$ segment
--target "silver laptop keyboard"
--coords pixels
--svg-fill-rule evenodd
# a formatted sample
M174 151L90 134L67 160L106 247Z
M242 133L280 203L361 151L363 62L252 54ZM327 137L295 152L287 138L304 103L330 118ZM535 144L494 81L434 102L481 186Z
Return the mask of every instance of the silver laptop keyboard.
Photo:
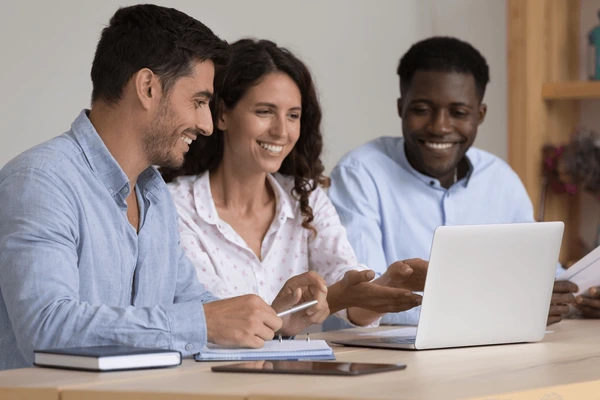
M384 343L406 344L414 344L416 338L414 337L379 337L381 338L372 339L373 342Z

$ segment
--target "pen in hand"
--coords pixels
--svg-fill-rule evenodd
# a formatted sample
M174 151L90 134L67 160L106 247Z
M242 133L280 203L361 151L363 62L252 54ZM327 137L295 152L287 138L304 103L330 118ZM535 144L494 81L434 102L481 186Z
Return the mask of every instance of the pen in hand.
M308 308L313 306L317 304L319 302L316 300L312 300L307 302L306 302L293 307L287 310L277 313L277 316L281 318L282 317Z

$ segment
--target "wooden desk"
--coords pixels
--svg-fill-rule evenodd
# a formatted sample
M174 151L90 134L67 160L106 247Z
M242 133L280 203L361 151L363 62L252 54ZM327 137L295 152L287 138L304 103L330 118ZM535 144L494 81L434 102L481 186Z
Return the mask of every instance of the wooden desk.
M216 399L221 400L247 399L250 394L259 392L263 387L275 384L285 394L294 393L294 389L285 390L285 386L281 386L276 382L283 377L287 381L294 380L298 375L247 374L215 373L210 370L212 366L225 364L221 362L196 362L192 360L184 360L183 367L174 374L158 378L152 377L109 384L89 385L82 387L75 385L63 389L61 400L98 400L102 399L119 400L128 400L135 396L145 399L158 400L181 400L185 399L204 400ZM366 351L361 349L337 346L334 350L338 361L349 361L353 359L350 355Z
M59 400L61 391L70 386L84 387L89 384L108 384L135 379L145 378L152 379L161 376L180 372L194 365L190 362L175 368L101 373L44 368L28 368L0 371L0 400L19 400L23 399L42 400Z
M224 363L198 363L189 359L183 361L182 365L175 368L101 373L44 368L28 368L0 371L0 400L61 400L61 393L69 388L76 388L81 391L88 386L100 385L102 387L115 385L128 382L141 380L142 389L146 385L145 380L158 383L159 388L163 386L163 382L168 381L168 375L179 375L191 370L195 373L203 370L211 376L210 368L215 365L220 365ZM224 399L245 399L244 395L228 395L217 398ZM357 351L353 348L338 348L338 354ZM219 394L214 392L206 398L215 398ZM201 395L195 394L194 399L202 399ZM172 398L168 394L165 398ZM185 379L190 379L187 375Z
M551 327L555 332L547 335L542 343L423 351L397 351L335 347L337 361L407 363L407 370L356 377L337 377L255 374L211 373L210 367L216 363L197 363L187 359L181 367L174 369L107 374L92 374L83 382L76 382L77 375L59 376L62 381L55 384L62 400L139 399L245 399L260 400L289 399L446 399L491 396L495 399L519 399L528 397L500 395L504 393L530 391L536 400L544 397L534 390L558 385L579 384L567 387L563 393L575 388L581 392L594 387L600 388L600 373L600 321L565 321ZM51 388L49 377L53 373L78 374L62 371L36 369L0 372L0 398L5 399L1 386L6 386L8 373L15 379L35 378L38 373L45 375L46 382L42 385L30 385L24 389ZM364 329L313 334L314 338L351 338ZM396 329L396 327L384 327L378 329Z

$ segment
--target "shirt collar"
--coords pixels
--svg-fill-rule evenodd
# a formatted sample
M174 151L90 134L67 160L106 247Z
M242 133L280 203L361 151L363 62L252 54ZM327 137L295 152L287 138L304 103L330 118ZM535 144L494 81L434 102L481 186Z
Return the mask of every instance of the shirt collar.
M408 171L428 186L434 186L441 189L440 181L436 179L421 173L412 167L407 158L404 145L405 141L402 139L397 142L397 147L395 151L399 163L404 169ZM465 154L465 158L468 168L466 176L458 181L457 184L466 188L469 182L473 172L473 165L470 156L471 149L469 148Z
M213 225L218 224L219 219L210 186L209 172L207 171L198 176L194 182L193 190L195 206L198 216L206 222ZM294 214L292 204L291 193L288 194L273 175L267 173L267 178L274 192L276 199L276 217L283 218L294 218Z
M281 218L285 217L288 218L294 218L295 216L293 209L293 204L295 203L295 199L292 196L292 192L287 193L283 187L276 178L276 177L270 174L267 174L267 178L273 190L276 197L277 206L276 207L276 214ZM280 173L276 175L281 176Z
M129 179L118 163L114 158L98 134L88 117L89 111L84 108L72 124L71 129L85 156L92 170L100 179L112 195L123 194L122 190L129 185ZM137 182L140 186L150 190L156 187L161 179L157 170L153 167L150 167L141 173Z
M206 222L213 225L216 225L218 221L218 216L212 195L209 178L209 172L207 171L197 176L198 177L194 180L193 187L193 196L196 210L199 217Z

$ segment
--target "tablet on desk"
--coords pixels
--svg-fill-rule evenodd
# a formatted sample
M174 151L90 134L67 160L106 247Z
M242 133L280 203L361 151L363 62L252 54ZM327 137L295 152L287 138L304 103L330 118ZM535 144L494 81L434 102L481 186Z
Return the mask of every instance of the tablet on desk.
M338 362L299 361L255 361L249 362L212 367L213 372L237 372L260 373L295 374L322 375L333 375L354 376L380 372L383 372L406 369L406 364L388 364L366 363Z

